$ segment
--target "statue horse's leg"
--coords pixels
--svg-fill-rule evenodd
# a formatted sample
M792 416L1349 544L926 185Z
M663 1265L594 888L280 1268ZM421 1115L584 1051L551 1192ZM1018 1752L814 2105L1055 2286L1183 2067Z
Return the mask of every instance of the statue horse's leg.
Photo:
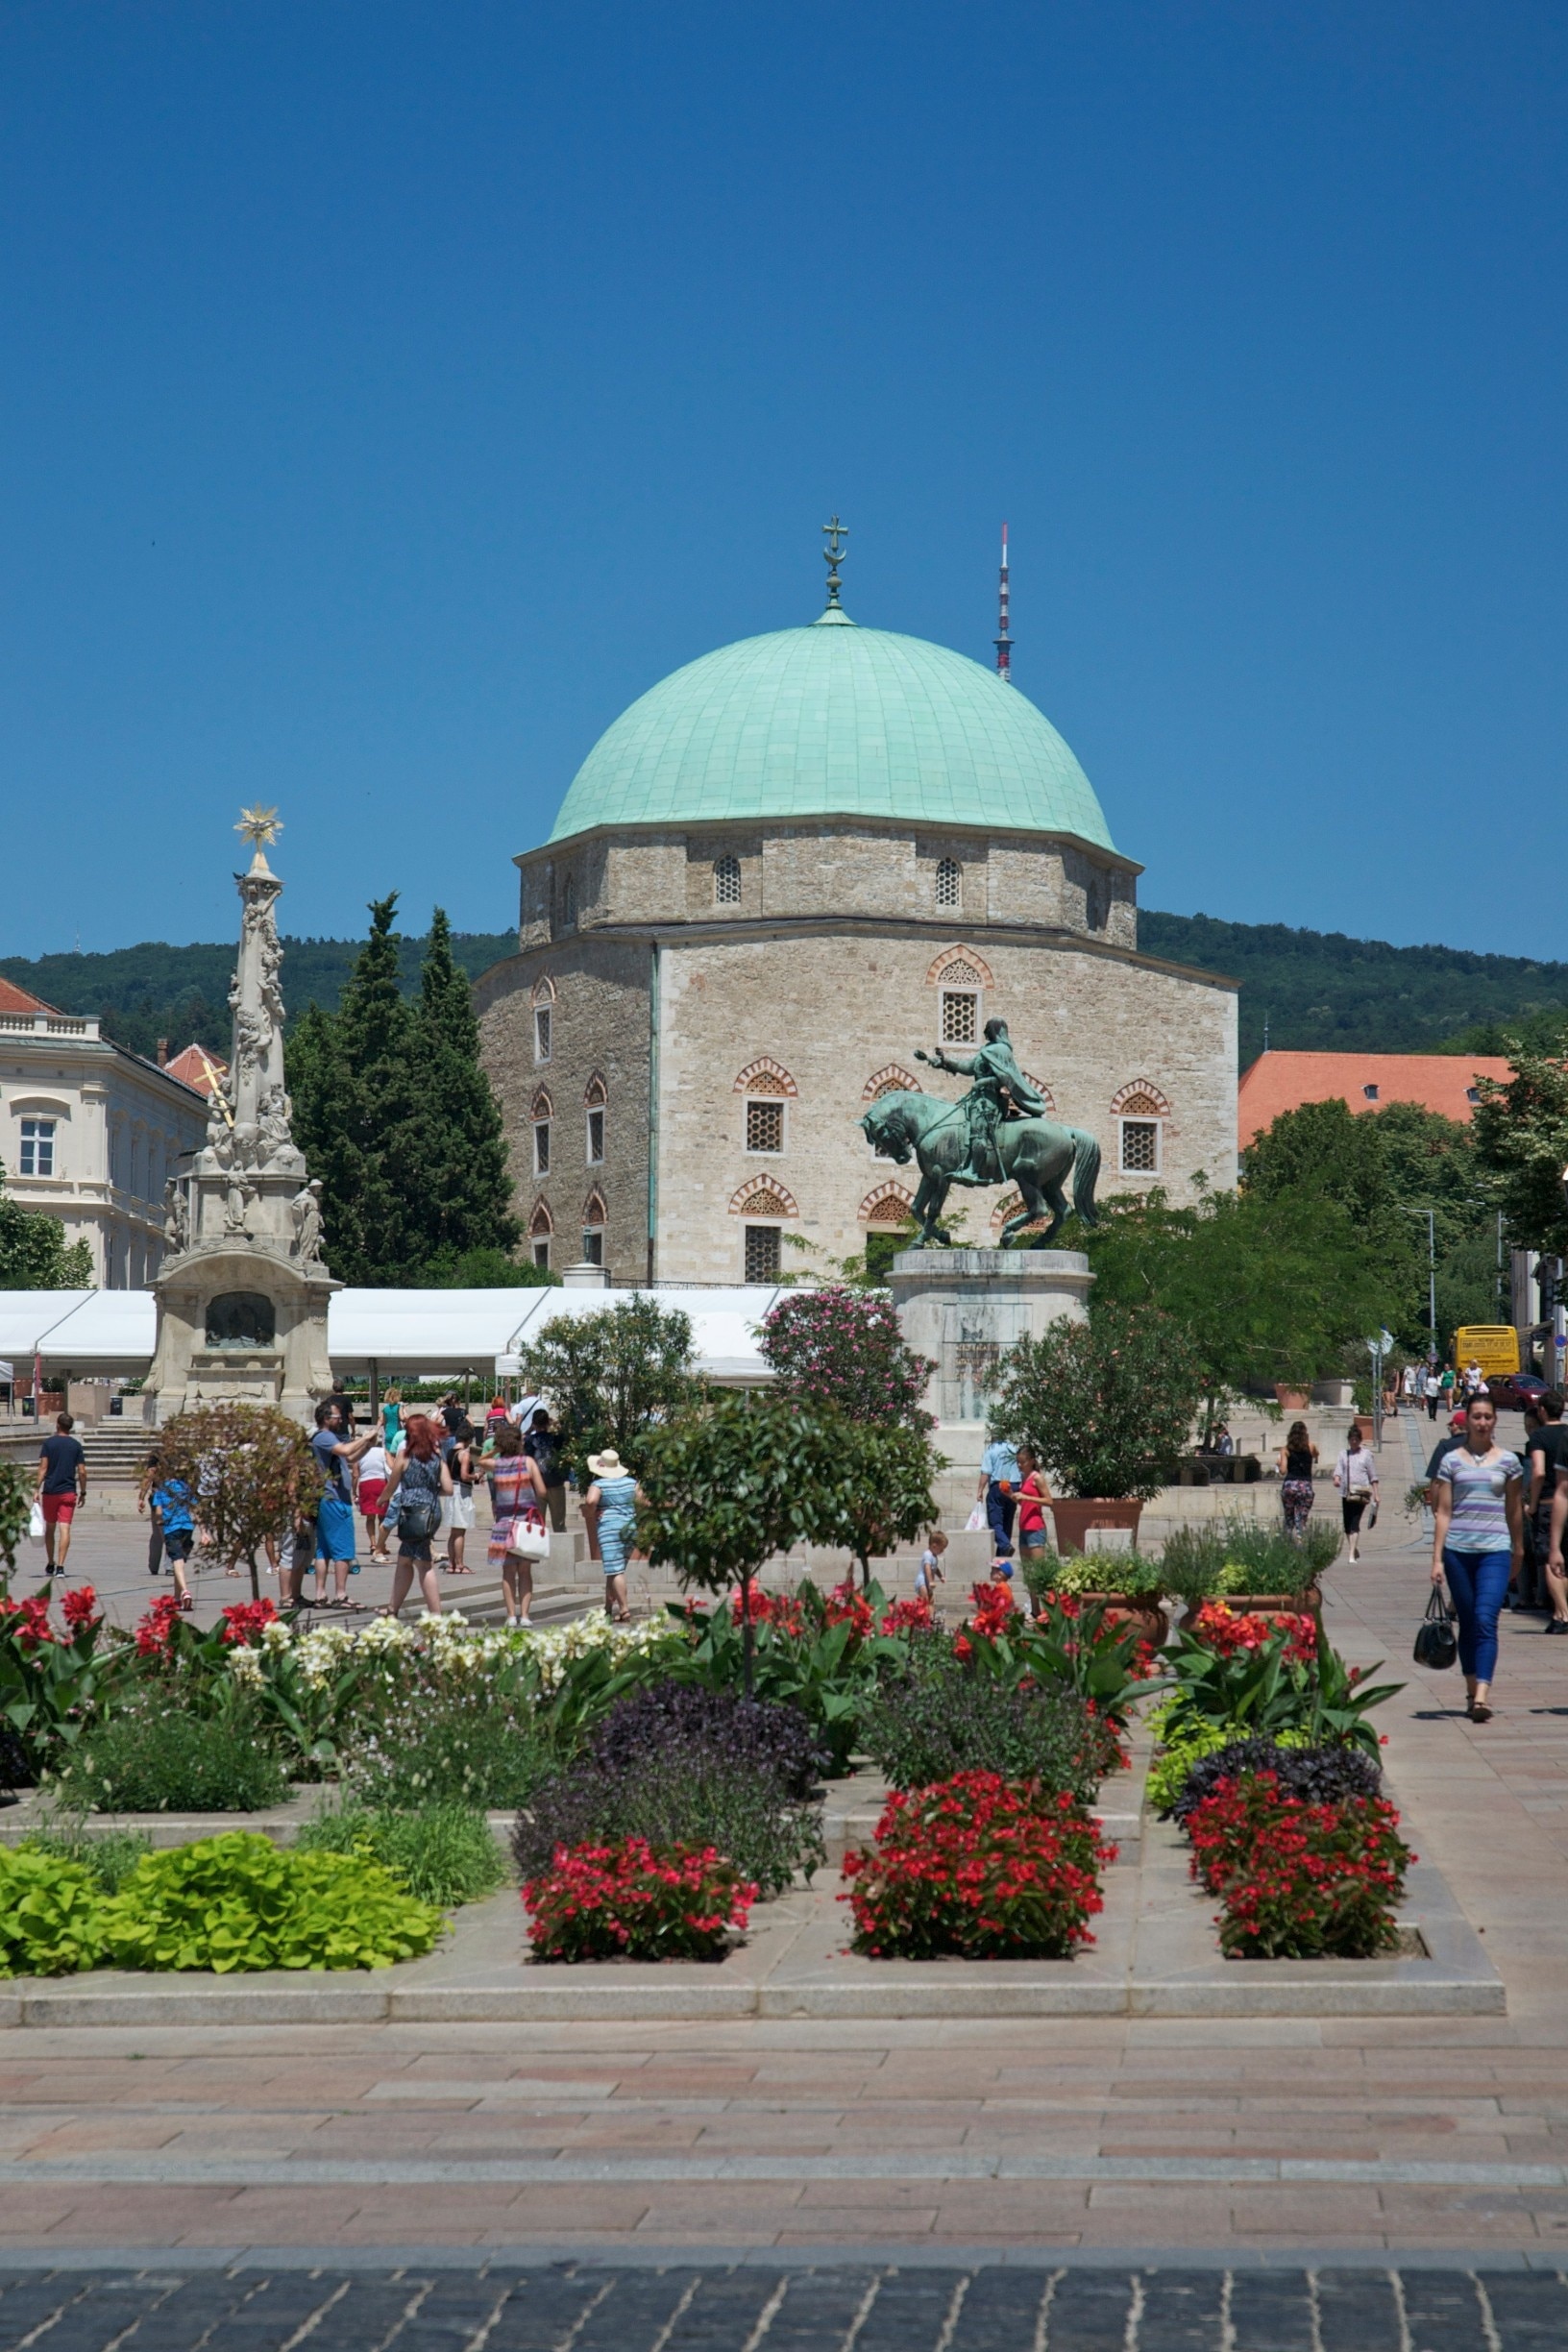
M1068 1215L1068 1205L1060 1181L1048 1181L1043 1185L1044 1200L1041 1207L1049 1207L1051 1220L1042 1233L1035 1237L1030 1246L1036 1248L1049 1246Z
M949 1180L945 1173L934 1168L925 1168L912 1207L912 1214L919 1223L919 1246L925 1246L940 1238L939 1222L949 1187Z

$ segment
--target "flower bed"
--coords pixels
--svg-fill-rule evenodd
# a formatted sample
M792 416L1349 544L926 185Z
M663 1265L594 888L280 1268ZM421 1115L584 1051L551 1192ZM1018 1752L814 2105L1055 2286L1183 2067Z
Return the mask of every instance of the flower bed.
M873 1851L846 1855L845 1869L855 1923L854 1948L873 1958L928 1959L950 1956L977 1959L1064 1958L1092 1938L1088 1920L1103 1907L1098 1872L1115 1859L1116 1849L1101 1841L1084 1807L1069 1794L1051 1798L1033 1783L1009 1783L993 1773L968 1772L930 1787L890 1798L876 1827Z
M536 1962L642 1961L717 1961L723 1958L733 1937L745 1929L757 1889L713 1848L655 1847L636 1836L611 1844L557 1848L549 1868L528 1880L522 1891Z
M1266 1772L1226 1780L1188 1816L1192 1875L1220 1899L1220 1947L1228 1956L1248 1958L1370 1957L1398 1948L1395 1908L1402 1898L1406 1869L1415 1857L1398 1835L1399 1814L1384 1799L1354 1798L1338 1803L1311 1804L1283 1791L1276 1774Z

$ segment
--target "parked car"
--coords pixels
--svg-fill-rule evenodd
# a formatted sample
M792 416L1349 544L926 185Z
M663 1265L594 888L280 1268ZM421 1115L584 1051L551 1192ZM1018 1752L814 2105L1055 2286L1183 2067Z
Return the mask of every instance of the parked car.
M1532 1373L1519 1372L1493 1376L1486 1381L1486 1388L1498 1409L1523 1409L1541 1396L1546 1390L1547 1383Z

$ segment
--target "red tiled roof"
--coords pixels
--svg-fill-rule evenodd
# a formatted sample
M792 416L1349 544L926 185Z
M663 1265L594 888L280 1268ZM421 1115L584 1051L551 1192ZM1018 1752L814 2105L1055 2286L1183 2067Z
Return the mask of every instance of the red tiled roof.
M207 1097L213 1093L213 1071L221 1078L227 1071L227 1063L219 1056L207 1054L199 1045L192 1043L165 1065L166 1073Z
M1261 1056L1242 1075L1238 1089L1238 1147L1244 1151L1255 1133L1267 1129L1279 1115L1307 1103L1342 1098L1353 1113L1376 1111L1395 1102L1413 1102L1458 1122L1469 1122L1475 1107L1471 1095L1477 1074L1506 1080L1511 1069L1507 1058L1464 1055L1270 1051Z
M60 1010L0 975L0 1013L24 1014L45 1013L58 1016Z

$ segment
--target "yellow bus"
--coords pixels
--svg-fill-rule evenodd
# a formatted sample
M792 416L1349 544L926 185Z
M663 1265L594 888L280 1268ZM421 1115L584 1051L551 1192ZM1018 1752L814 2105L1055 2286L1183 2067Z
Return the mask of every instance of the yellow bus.
M1453 1360L1454 1369L1460 1369L1472 1362L1478 1362L1486 1377L1517 1374L1521 1367L1518 1335L1514 1326L1482 1326L1459 1327L1455 1335Z

